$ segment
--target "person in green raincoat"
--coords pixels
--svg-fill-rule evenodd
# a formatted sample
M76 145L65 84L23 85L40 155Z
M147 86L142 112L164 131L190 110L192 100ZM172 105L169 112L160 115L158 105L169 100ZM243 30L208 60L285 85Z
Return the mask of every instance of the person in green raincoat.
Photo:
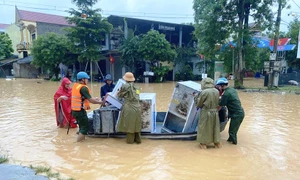
M133 74L131 72L127 72L123 77L123 78L127 83L123 85L120 89L118 93L118 97L120 98L124 98L124 102L121 113L119 121L117 127L117 131L120 132L125 132L126 134L126 141L129 145L135 142L139 144L141 143L141 130L142 126L141 113L141 109L140 105L139 100L140 89L134 84L135 79Z
M229 133L229 137L227 141L233 144L237 145L237 133L245 115L244 110L242 106L236 90L232 88L228 87L228 80L225 78L219 78L216 83L218 86L219 84L224 91L224 92L221 97L221 99L219 103L219 108L220 110L222 106L226 106L228 110L228 116L232 119L230 120Z
M194 98L195 103L198 108L201 108L200 117L198 124L197 139L197 140L200 144L200 148L205 149L206 149L208 144L214 143L214 144L216 148L220 148L221 147L220 140L220 126L218 110L219 96L219 92L214 86L214 80L210 78L206 78L202 80L201 85L202 91L196 96Z

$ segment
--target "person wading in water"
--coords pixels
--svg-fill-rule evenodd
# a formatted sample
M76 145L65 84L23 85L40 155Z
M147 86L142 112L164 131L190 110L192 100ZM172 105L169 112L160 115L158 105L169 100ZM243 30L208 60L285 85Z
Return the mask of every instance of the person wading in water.
M101 104L103 102L98 98L92 98L90 90L87 85L88 81L90 78L86 72L79 72L77 75L77 79L78 83L75 83L72 89L72 100L71 104L72 110L72 114L76 119L79 126L79 134L77 140L77 142L84 141L88 131L88 117L86 111L90 109L90 105L89 103L97 104Z

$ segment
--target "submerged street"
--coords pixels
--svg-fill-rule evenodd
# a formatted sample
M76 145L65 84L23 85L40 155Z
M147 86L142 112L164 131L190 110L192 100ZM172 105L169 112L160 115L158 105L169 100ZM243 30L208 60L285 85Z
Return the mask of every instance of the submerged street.
M88 138L84 143L76 143L76 129L71 129L67 136L67 129L60 129L56 127L53 96L61 82L53 82L34 79L18 79L10 81L0 79L0 90L2 101L0 105L1 112L0 117L0 127L2 134L0 141L0 155L8 155L11 164L50 166L54 170L77 180L84 179L190 179L292 179L298 179L300 174L299 170L300 143L298 139L300 135L300 108L299 95L292 94L266 93L248 93L239 91L239 95L246 114L238 134L238 146L233 145L226 142L228 125L221 135L222 149L210 148L206 150L201 150L195 141L150 140L144 139L140 145L127 145L123 139L103 138ZM137 84L142 88L141 92L156 92L157 111L167 111L176 82L168 82L157 84ZM244 84L248 87L262 87L264 79L246 79ZM99 97L99 89L102 83L93 83L91 87L93 97ZM98 105L92 105L94 110Z

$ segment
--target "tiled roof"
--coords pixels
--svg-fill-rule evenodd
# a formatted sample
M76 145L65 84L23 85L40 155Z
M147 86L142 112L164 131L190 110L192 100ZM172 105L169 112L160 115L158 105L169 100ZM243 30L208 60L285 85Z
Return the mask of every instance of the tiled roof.
M60 16L56 15L41 13L28 11L22 10L18 10L19 14L19 16L20 20L24 20L36 22L42 22L52 24L65 25L70 26L64 16Z
M4 24L0 23L0 29L4 29L8 26L10 25L8 24Z

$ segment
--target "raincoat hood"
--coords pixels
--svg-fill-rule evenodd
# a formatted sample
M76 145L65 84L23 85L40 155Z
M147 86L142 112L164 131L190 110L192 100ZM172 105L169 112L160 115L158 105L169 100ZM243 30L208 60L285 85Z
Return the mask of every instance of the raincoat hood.
M215 84L214 85L214 80L210 78L206 78L201 81L201 86L202 90L210 88L214 88Z
M71 84L71 81L67 78L63 78L62 82L61 83L61 87L63 91L68 92L70 91L70 88L65 88L66 83L67 84Z

